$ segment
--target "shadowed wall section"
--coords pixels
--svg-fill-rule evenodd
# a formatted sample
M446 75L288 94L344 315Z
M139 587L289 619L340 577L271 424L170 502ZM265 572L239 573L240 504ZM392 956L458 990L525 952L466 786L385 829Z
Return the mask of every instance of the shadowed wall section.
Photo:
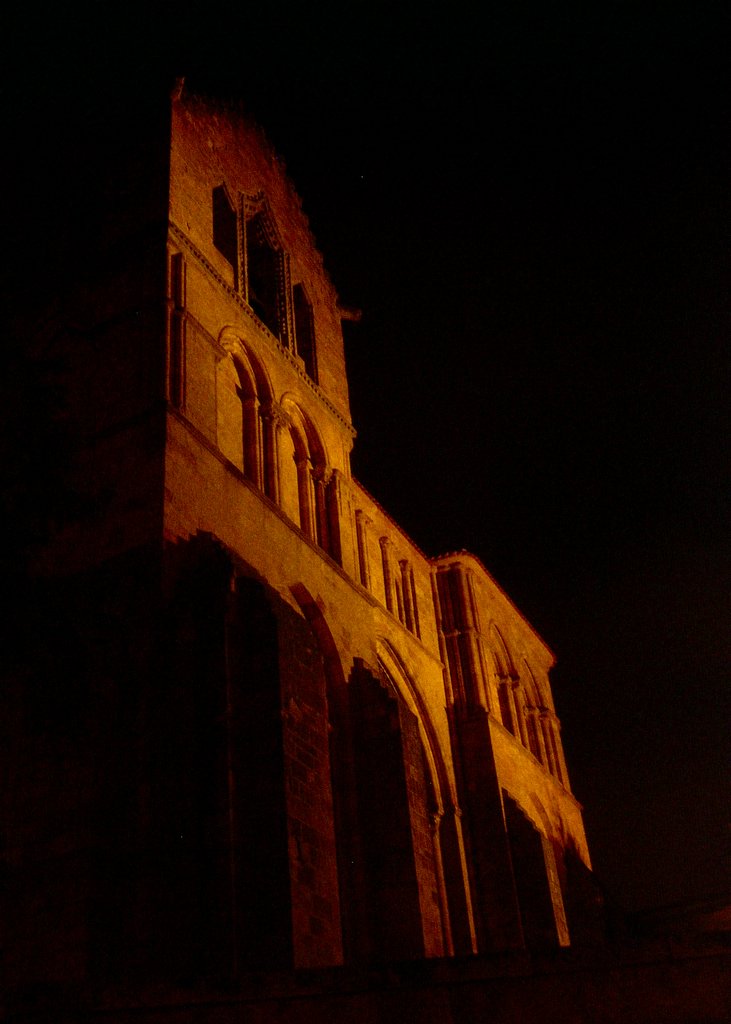
M169 907L163 898L161 919L181 948L176 959L191 970L224 975L264 964L309 966L341 959L341 948L324 661L316 639L306 620L262 582L241 573L229 554L211 540L199 538L174 553L176 576L171 611L171 667L168 699L158 709L159 731L164 740L159 753L162 782L157 788L156 827L161 868L160 891L169 893Z

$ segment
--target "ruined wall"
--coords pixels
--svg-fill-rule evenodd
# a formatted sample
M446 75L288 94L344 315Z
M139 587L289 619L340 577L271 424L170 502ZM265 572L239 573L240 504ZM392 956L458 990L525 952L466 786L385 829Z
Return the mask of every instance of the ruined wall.
M248 970L446 957L529 947L564 946L580 934L589 862L580 808L571 794L548 677L554 656L477 560L466 552L431 560L349 473L352 438L338 300L282 165L241 112L178 93L173 97L169 151L155 166L169 184L167 215L143 189L141 235L126 234L124 216L110 219L108 261L86 280L92 296L82 325L69 314L59 335L67 346L69 397L82 439L75 471L96 512L65 527L39 562L52 579L33 618L39 651L14 674L8 721L8 755L17 761L16 786L2 805L16 837L7 858L14 873L12 965L20 986L116 982L229 983ZM34 911L46 914L46 930L34 928ZM34 725L46 702L55 711ZM66 651L58 663L41 651ZM67 608L54 625L53 604Z

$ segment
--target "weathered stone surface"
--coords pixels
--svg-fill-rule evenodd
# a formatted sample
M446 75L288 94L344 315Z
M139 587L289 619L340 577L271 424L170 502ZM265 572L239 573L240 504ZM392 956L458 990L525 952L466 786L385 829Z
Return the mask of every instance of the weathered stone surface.
M484 978L473 983L449 957L564 947L601 940L602 918L579 807L570 789L549 679L554 656L476 558L466 552L428 558L350 474L352 438L339 304L292 186L261 132L238 111L182 93L145 132L155 187L141 175L110 222L74 293L55 306L54 350L64 361L67 410L77 438L71 479L82 507L34 550L35 577L22 618L34 645L18 637L7 692L3 745L12 773L1 805L8 835L8 958L13 1006L30 1006L44 991L100 991L107 986L235 985L247 971L434 959L434 973L410 975L409 995L382 977L372 995L358 989L353 974L317 975L315 1021L341 1001L351 1020L413 1016L417 1005L439 1020L472 1020L487 997ZM230 1019L221 1002L209 1011L169 1007L170 1020ZM512 966L491 995L513 1006ZM249 996L252 1019L267 1020L273 1004ZM547 982L532 979L535 1000L552 1000ZM146 155L131 143L126 157L138 170Z

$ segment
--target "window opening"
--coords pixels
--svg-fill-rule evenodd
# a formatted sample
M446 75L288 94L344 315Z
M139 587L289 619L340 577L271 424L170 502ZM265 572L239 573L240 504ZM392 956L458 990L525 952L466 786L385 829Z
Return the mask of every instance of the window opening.
M237 216L224 186L220 185L213 190L213 241L216 248L232 267L234 275L234 286L238 291L239 285Z

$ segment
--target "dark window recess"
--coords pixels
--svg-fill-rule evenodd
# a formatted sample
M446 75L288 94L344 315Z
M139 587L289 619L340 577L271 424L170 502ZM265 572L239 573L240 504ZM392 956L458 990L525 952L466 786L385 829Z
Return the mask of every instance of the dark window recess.
M234 271L234 288L239 289L237 218L223 184L213 189L213 241L216 248L231 265Z
M276 337L280 336L281 317L280 306L280 254L274 249L269 241L260 214L248 221L246 235L247 247L248 291L249 304L257 316Z
M306 372L317 383L317 371L312 308L302 285L297 283L293 289L293 299L297 352L304 361Z

